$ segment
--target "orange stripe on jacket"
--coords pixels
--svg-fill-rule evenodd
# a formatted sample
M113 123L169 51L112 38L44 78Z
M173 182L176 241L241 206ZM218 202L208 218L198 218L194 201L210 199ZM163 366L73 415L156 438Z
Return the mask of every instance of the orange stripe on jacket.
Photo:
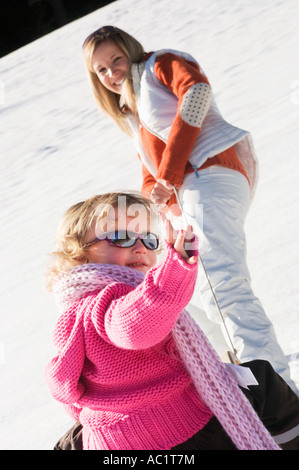
M157 170L156 179L151 175L145 167L143 167L143 184L142 189L148 196L155 185L157 179L164 179L174 184L179 187L182 183L183 177L193 171L192 167L188 160L193 147L200 131L200 127L191 125L182 118L181 113L181 107L185 96L188 91L193 86L200 83L209 85L207 77L201 73L198 65L193 62L189 62L178 56L172 53L166 53L157 57L155 65L155 73L160 82L168 88L178 99L178 106L177 113L172 124L166 143L148 131L143 127L141 127L141 136L145 150L152 160ZM206 168L212 165L221 165L239 171L247 177L245 169L239 160L236 153L232 147L223 152L207 160L199 170Z

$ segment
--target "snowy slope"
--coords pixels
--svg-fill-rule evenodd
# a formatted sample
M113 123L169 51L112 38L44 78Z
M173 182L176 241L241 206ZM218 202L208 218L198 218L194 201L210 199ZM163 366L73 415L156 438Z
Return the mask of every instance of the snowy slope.
M252 132L260 162L260 182L247 222L248 258L255 292L261 299L276 328L279 341L289 361L293 378L299 387L299 305L298 272L299 259L298 184L299 166L298 151L299 85L298 32L299 4L297 0L238 0L190 0L183 5L179 0L119 0L1 59L0 64L0 147L1 235L0 252L1 302L0 373L1 381L0 440L2 449L51 449L58 438L72 423L59 404L51 398L44 380L44 368L54 351L51 338L57 310L52 297L43 291L43 272L47 262L47 253L52 250L57 225L63 213L71 204L95 194L110 190L139 189L141 180L138 161L132 143L109 121L98 113L87 82L82 57L81 45L86 35L103 24L115 24L136 36L148 50L167 47L188 51L199 60L213 85L218 104L224 116L233 123Z

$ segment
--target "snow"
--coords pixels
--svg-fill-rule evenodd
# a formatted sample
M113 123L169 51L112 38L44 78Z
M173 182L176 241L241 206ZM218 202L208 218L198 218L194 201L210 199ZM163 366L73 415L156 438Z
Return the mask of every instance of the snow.
M260 163L260 178L258 188L246 224L248 258L255 294L259 296L276 329L278 340L289 361L292 377L299 387L299 365L298 214L299 208L298 185L299 165L298 152L299 84L298 33L299 3L295 0L242 0L235 2L228 0L190 0L183 5L180 0L119 0L52 33L1 59L0 106L1 128L0 186L1 196L1 324L0 347L1 403L1 448L6 449L52 449L55 441L73 424L60 405L51 397L44 379L44 368L54 353L51 335L57 316L57 309L52 296L43 290L43 275L47 262L47 255L53 248L57 225L64 211L72 204L97 193L125 189L139 189L141 181L139 164L131 141L106 118L99 114L88 84L83 62L81 46L86 35L103 24L114 24L124 29L140 40L146 50L169 48L187 51L198 59L212 83L218 104L224 116L231 122L251 131Z

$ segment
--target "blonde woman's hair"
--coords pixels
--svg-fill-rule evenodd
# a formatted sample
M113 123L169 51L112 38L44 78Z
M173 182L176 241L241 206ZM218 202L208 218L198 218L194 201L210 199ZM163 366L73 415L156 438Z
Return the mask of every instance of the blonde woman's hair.
M138 204L145 208L151 218L156 219L157 215L155 205L148 199L138 192L114 192L95 196L71 206L65 213L58 228L56 247L55 251L50 254L51 261L45 275L45 285L47 290L51 291L56 278L62 273L77 265L89 263L88 259L87 252L84 246L86 242L86 236L91 227L92 223L105 217L112 206L115 209L122 207L128 208L133 205Z
M143 47L137 40L123 30L113 26L105 26L100 28L88 36L84 42L83 47L84 58L93 94L99 108L108 114L122 130L130 135L131 132L126 119L128 111L132 112L133 114L138 115L137 111L132 81L132 77L130 73L123 84L122 91L122 96L114 93L103 86L96 74L92 66L92 59L96 48L103 42L108 40L112 41L119 47L129 60L129 71L133 63L139 63L145 54Z

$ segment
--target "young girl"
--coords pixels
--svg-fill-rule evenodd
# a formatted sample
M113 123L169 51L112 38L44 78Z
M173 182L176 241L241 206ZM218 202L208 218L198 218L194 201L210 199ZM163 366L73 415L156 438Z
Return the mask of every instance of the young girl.
M260 302L253 293L246 261L246 245L243 227L247 211L257 183L257 165L250 134L225 122L216 105L208 78L194 58L183 52L167 50L146 53L140 43L130 35L114 26L104 26L88 36L83 45L84 56L93 92L99 107L115 121L119 127L133 138L142 164L143 180L142 191L154 202L160 205L166 204L173 221L179 213L173 187L178 189L181 202L189 223L200 240L200 255L240 361L262 358L269 360L277 371L294 386L289 377L288 364L278 343L271 323L267 317ZM198 293L210 321L221 324L221 320L203 270L199 268L197 288L192 302L198 303Z
M48 276L49 287L55 294L61 309L54 334L54 341L58 352L46 368L46 376L52 395L65 405L71 415L82 424L84 449L134 450L199 449L279 449L274 441L241 391L232 373L236 373L246 388L242 375L221 362L199 328L184 309L192 294L197 274L197 255L186 254L186 244L192 234L189 229L176 234L169 223L165 221L167 236L164 261L156 265L156 255L160 242L156 230L155 218L149 201L138 195L122 193L112 193L94 197L71 207L65 214L59 230L57 246ZM268 376L266 387L271 386L270 393L263 394L258 385L255 405L262 413L262 419L276 435L288 430L299 423L298 398L268 365L262 365ZM255 393L244 390L254 403ZM257 371L260 375L261 366L256 365ZM269 410L269 398L272 404Z

